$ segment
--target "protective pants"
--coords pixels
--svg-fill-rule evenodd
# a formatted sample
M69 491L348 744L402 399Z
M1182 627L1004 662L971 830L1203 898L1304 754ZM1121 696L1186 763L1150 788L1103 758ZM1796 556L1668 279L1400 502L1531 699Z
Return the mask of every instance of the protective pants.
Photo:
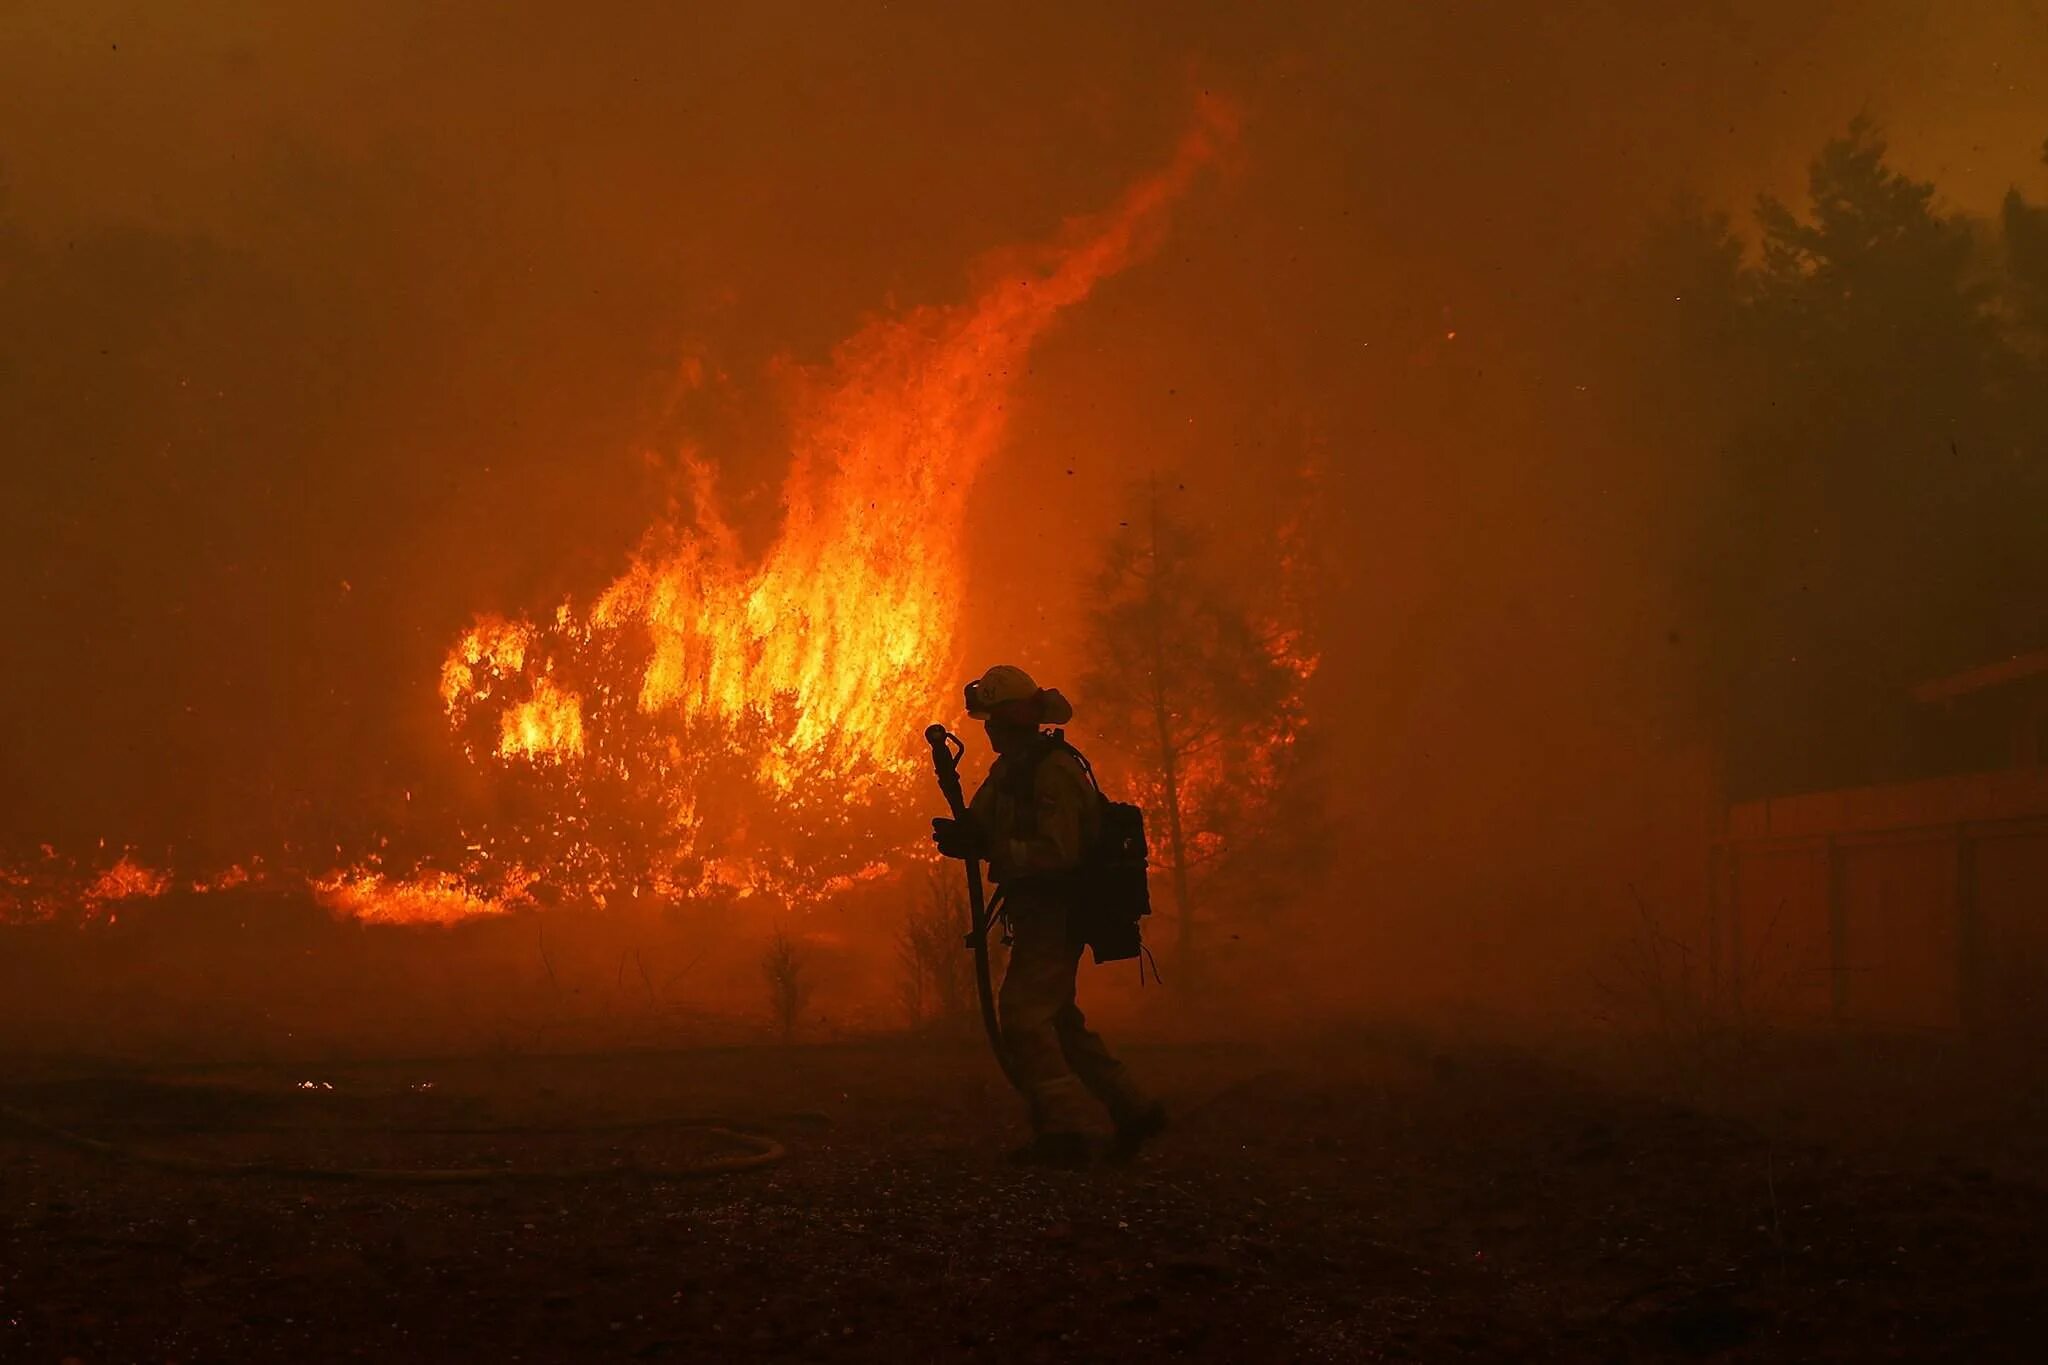
M1076 1001L1076 975L1084 945L1069 937L1067 908L1055 898L1019 894L1008 897L1007 908L1013 943L997 1001L1001 1027L1019 1083L1024 1087L1034 1129L1040 1133L1082 1132L1088 1127L1088 1095L1107 1107L1113 1120L1121 1122L1142 1107L1145 1098L1125 1068L1088 1027Z

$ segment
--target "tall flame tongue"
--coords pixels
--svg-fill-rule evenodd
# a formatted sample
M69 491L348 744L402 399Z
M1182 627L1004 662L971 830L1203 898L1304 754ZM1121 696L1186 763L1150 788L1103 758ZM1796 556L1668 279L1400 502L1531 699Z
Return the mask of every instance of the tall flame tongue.
M543 879L602 903L611 895L727 888L797 894L843 881L901 842L902 823L881 818L910 791L921 725L948 696L961 603L963 505L974 476L1002 438L1006 398L1024 355L1058 313L1149 248L1173 202L1235 132L1232 111L1207 102L1167 166L1131 187L1108 214L1069 224L1058 244L1024 253L971 303L875 321L838 347L828 369L802 377L780 534L757 564L744 564L700 468L695 526L651 530L629 569L583 611L566 604L548 621L482 619L457 642L443 666L442 698L471 758L507 768L525 794L511 829L486 835L476 851L500 867L545 868Z

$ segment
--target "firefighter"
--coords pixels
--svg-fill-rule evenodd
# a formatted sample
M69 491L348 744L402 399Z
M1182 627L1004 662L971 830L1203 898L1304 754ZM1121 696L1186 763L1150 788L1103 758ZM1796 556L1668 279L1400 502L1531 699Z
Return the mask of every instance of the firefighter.
M1017 1163L1078 1170L1094 1155L1088 1132L1089 1096L1106 1108L1116 1128L1108 1156L1125 1161L1166 1126L1163 1105L1148 1099L1086 1021L1076 1002L1077 971L1083 947L1060 880L1079 869L1100 825L1100 802L1081 765L1060 739L1042 728L1069 722L1074 709L1057 690L1041 689L1022 668L999 664L967 687L968 714L984 723L996 760L970 803L968 821L936 820L934 840L945 857L986 859L1000 890L1013 945L997 1002L1001 1031L1017 1079L1027 1098L1034 1139L1011 1155Z

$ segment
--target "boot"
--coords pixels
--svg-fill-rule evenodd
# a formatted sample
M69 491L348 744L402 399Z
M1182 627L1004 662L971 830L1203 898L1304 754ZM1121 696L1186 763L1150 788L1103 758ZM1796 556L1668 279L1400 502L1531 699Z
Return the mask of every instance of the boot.
M1155 1099L1116 1119L1114 1136L1104 1157L1113 1164L1125 1164L1136 1158L1144 1143L1162 1134L1167 1126L1167 1115L1163 1104Z
M1010 1152L1009 1162L1016 1166L1075 1171L1086 1169L1091 1163L1093 1154L1086 1134L1071 1132L1039 1133L1031 1142Z

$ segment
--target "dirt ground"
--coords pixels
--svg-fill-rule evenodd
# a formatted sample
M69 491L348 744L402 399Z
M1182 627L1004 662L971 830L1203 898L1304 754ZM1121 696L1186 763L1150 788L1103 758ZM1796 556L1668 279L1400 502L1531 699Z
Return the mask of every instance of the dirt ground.
M1898 1069L1868 1061L1827 1100L1835 1063L1767 1058L1743 1084L1673 1091L1495 1046L1449 1045L1383 1031L1297 1044L1134 1047L1131 1060L1174 1107L1175 1128L1135 1166L1067 1175L1014 1171L1000 1160L1017 1118L990 1061L971 1044L888 1042L137 1074L21 1060L0 1065L2 1104L159 1153L288 1164L620 1168L616 1179L430 1187L198 1175L115 1163L0 1122L0 1359L11 1361L1089 1360L1668 1359L1980 1360L2024 1357L2045 1323L2040 1088L1992 1086L1997 1102L1949 1123L1877 1084ZM723 1150L700 1130L619 1122L710 1113L765 1117L789 1153L775 1168L687 1183L650 1183L629 1172ZM504 1125L580 1130L500 1134L397 1131Z

